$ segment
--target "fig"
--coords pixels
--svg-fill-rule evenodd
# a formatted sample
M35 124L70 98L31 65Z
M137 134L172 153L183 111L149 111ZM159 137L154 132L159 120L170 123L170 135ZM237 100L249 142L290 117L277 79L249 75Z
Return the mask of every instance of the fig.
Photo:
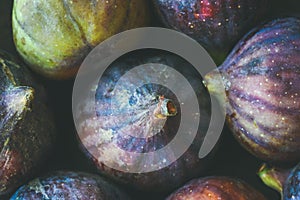
M36 178L25 185L19 188L15 193L9 200L24 200L47 199L51 199L56 200L60 199L69 200L83 200L98 199L105 200L126 199L130 198L121 190L116 186L104 179L97 175L87 173L83 172L61 171L56 171L40 178Z
M265 164L261 167L258 173L258 174L261 179L265 184L281 193L282 199L283 200L299 200L300 198L300 163L291 169L271 168L269 167Z
M191 178L203 174L209 163L210 156L202 159L198 159L198 153L209 124L210 114L210 103L208 94L203 85L202 80L196 69L184 59L172 53L150 49L146 50L139 50L128 53L114 61L104 73L100 80L84 90L88 94L83 93L81 102L74 117L79 119L77 129L81 144L85 152L93 161L100 172L129 187L144 191L163 193L171 190L179 186ZM182 88L184 81L179 81L171 69L175 70L184 76L192 88ZM188 136L192 134L193 120L200 117L200 122L196 123L195 137L192 141ZM196 101L198 105L183 113L182 108L187 109L192 100ZM95 90L95 97L87 98L90 94L88 90ZM185 144L189 146L180 154L175 150L182 149ZM185 123L188 125L180 134L180 126ZM169 147L173 141L177 141L175 146ZM168 84L172 85L173 90L169 89ZM174 91L179 87L179 92Z
M17 49L24 60L35 72L52 79L65 79L74 77L84 58L94 47L109 37L122 31L133 28L147 25L149 19L148 4L148 0L119 0L115 1L107 0L96 1L88 0L81 1L73 0L50 0L46 1L18 0L14 0L12 19L14 41Z
M261 159L272 162L297 162L300 158L300 134L299 130L300 126L300 64L299 60L300 56L300 22L299 18L290 17L275 19L256 28L251 31L239 42L224 62L218 69L209 73L205 77L205 83L208 89L212 94L216 95L222 105L226 106L226 116L228 124L238 142L254 155ZM219 72L224 80L214 78ZM221 90L223 95L225 86L225 96L220 94ZM221 84L223 89L219 88Z
M45 93L43 87L36 82L26 68L16 63L14 59L9 55L1 51L0 54L0 65L1 69L0 74L0 156L0 197L8 194L14 190L25 181L34 175L35 172L40 168L42 163L47 157L49 153L52 149L55 137L55 131L54 122L47 106Z
M200 0L202 1L195 0L153 0L159 17L165 26L182 32L197 40L210 54L219 65L225 58L229 52L239 39L251 29L251 27L258 23L262 18L266 10L269 1L265 0Z
M213 176L211 177L206 177L193 180L189 182L170 195L166 200L187 200L185 199L194 200L199 200L197 199L206 200L220 200L218 199L227 200L267 200L262 194L242 180L228 177L224 177L220 176L220 177Z

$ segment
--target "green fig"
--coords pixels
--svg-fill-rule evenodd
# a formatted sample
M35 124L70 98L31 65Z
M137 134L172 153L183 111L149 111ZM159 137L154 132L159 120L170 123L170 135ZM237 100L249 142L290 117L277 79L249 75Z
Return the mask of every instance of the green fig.
M148 4L148 0L117 0L113 1L109 0L94 1L90 0L49 0L45 1L35 0L14 0L12 19L14 41L17 49L24 60L35 71L40 74L49 78L58 79L65 79L74 77L81 63L87 54L97 45L111 36L125 30L147 25L149 19Z

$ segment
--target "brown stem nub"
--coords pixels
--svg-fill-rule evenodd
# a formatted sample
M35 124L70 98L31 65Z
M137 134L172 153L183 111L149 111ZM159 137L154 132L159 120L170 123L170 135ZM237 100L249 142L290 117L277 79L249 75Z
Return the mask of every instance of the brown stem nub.
M175 116L177 113L177 109L175 105L172 100L168 99L165 99L164 96L160 96L159 98L159 102L157 108L155 112L155 116L158 118L165 118L171 116Z
M22 112L27 110L30 109L30 105L34 97L34 89L30 87L24 86L16 86L9 90L8 91L5 96L4 98L6 103L7 108L9 111L10 112L15 113L19 116Z
M208 90L210 94L214 95L218 100L220 104L221 105L225 105L226 100L227 102L226 91L230 86L230 82L221 74L218 68L214 70L205 75L203 83Z
M274 189L282 194L284 184L289 174L289 170L280 169L272 168L269 167L265 164L263 164L259 170L258 173L258 175L263 182L268 186Z

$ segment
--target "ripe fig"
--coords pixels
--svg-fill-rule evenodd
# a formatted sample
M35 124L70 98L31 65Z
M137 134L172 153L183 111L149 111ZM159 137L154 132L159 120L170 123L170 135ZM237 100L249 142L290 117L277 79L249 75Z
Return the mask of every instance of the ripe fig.
M166 200L199 200L197 199L206 200L220 200L218 199L227 200L266 200L266 198L259 192L253 188L245 182L241 180L227 177L204 177L206 178L195 179L189 182L185 185L170 195Z
M98 199L105 200L126 199L130 198L122 191L114 185L99 176L82 172L58 171L43 177L34 179L27 184L19 188L15 193L9 200L26 200L47 199L60 200L58 199L71 200L85 200Z
M299 200L300 198L300 162L299 164L294 167L294 168L289 170L285 169L269 168L264 164L259 171L258 174L262 180L265 184L281 193L282 197L282 200Z
M104 0L98 1L86 0L82 1L72 0L49 0L45 1L35 0L15 0L13 8L12 18L14 41L18 51L28 65L35 71L47 77L55 79L64 79L72 77L75 75L81 63L87 54L97 45L104 40L113 35L125 30L146 25L149 20L148 4L148 0Z
M237 45L218 70L208 73L204 79L209 90L217 96L222 104L226 106L227 121L236 139L250 152L259 158L267 161L280 162L297 162L300 158L300 123L300 64L299 60L300 56L300 20L296 18L279 18L256 28L244 37ZM219 95L221 83L225 88L226 96ZM224 81L218 81L213 77L220 72Z
M46 159L53 145L54 139L54 123L46 104L46 98L43 88L34 81L32 76L26 68L17 64L10 56L3 52L0 52L0 140L0 195L6 195L14 190L25 181L34 175L44 159Z
M209 124L210 114L210 103L208 94L197 71L185 60L180 57L165 51L144 50L130 52L119 58L111 64L99 81L88 90L95 90L95 97L90 99L85 98L90 94L83 94L82 105L79 105L77 116L80 120L77 130L83 146L87 153L101 172L122 183L140 190L160 193L169 191L179 186L191 178L202 174L208 163L209 158L199 159L198 152ZM183 82L178 80L172 70L165 67L161 69L156 64L163 65L174 69L184 76L192 88L191 92L189 88L182 88ZM185 113L181 110L189 109L189 105L194 99L198 104ZM199 127L193 133L194 121L200 116ZM182 149L187 143L188 147L179 155L177 150ZM196 134L194 140L190 141L188 135ZM173 86L174 91L166 87L169 83ZM180 129L182 123L188 126L184 129ZM173 141L177 141L175 146L170 147ZM139 71L133 71L140 66ZM180 89L177 94L176 88Z
M219 65L239 39L253 26L260 21L267 7L267 0L200 0L202 1L194 0L153 0L156 6L158 15L164 24L168 27L182 32L197 40L211 55Z

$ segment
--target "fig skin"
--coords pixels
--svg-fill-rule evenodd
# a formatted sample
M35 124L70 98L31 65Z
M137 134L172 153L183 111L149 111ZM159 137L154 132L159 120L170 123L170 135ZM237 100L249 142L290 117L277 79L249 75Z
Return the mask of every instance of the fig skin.
M109 37L122 31L147 25L149 21L148 0L125 0L107 1L103 0L99 1L85 0L51 0L47 1L31 0L15 0L13 6L12 21L14 40L16 48L27 64L36 72L46 77L54 79L65 79L74 77L84 58L94 47Z
M196 70L182 58L164 51L154 51L150 50L145 52L134 51L121 57L109 67L96 86L90 86L96 90L96 105L97 116L96 120L92 117L87 118L84 116L94 116L88 113L96 111L90 109L95 105L95 101L83 99L79 115L81 120L78 131L80 142L87 156L91 158L101 173L127 186L138 190L159 193L164 193L169 192L178 187L190 179L198 176L202 174L209 164L210 156L203 159L198 159L198 153L205 133L208 127L210 116L210 104L209 97ZM133 173L126 171L126 166L138 165L138 169L151 165L154 160L152 157L146 159L141 156L133 155L127 152L147 153L156 151L166 146L175 136L180 123L181 115L180 106L175 94L166 88L159 85L145 85L137 90L133 93L127 89L135 81L139 81L141 77L136 76L132 78L123 79L122 86L122 92L113 93L113 89L118 80L131 68L147 63L156 63L166 65L175 69L185 76L193 88L198 99L200 110L200 122L198 132L192 144L182 156L174 162L165 167L161 167L163 163L167 163L174 157L172 150L169 155L159 155L158 161L161 161L156 171ZM166 118L162 118L152 115L152 108L159 104L158 96L164 96L164 98L172 100L177 110L177 114ZM116 153L115 148L109 148L110 144L115 144L124 151L120 153ZM111 165L117 165L124 166L124 170L117 170ZM191 98L190 92L182 91L186 99ZM160 119L166 120L162 128L159 122ZM157 78L163 80L167 79L162 72L162 76ZM136 134L142 134L143 138L135 137ZM147 131L148 127L153 128L153 132ZM144 72L146 80L149 72ZM105 164L110 161L111 167Z
M233 50L224 63L215 71L208 73L205 78L206 85L211 93L216 95L219 99L221 104L225 105L226 111L227 121L237 141L251 153L261 159L272 162L297 162L300 158L300 123L299 125L300 117L300 51L300 20L296 18L279 18L254 29L241 40ZM221 96L219 92L221 83L225 86L226 96ZM222 74L223 81L213 78L218 71Z
M217 64L221 64L238 40L263 18L268 4L268 0L205 0L201 1L195 0L153 0L159 17L165 26L177 30L186 34L198 41L210 54L214 59Z
M299 200L300 198L300 163L294 167L295 168L289 169L269 168L265 163L260 169L258 173L259 176L264 183L270 187L276 190L281 194L282 198L282 200Z
M23 66L17 64L11 56L1 51L0 52L0 65L1 69L0 74L0 120L1 124L0 131L0 197L10 193L34 175L41 166L42 162L47 158L52 149L55 138L55 131L54 122L51 113L46 105L46 96L43 88L35 82L29 71Z
M61 171L57 171L40 178L36 178L25 185L19 188L15 193L9 200L26 200L45 199L60 200L58 199L71 200L82 200L99 199L103 200L126 199L130 199L127 195L117 187L104 179L97 175L81 172Z
M259 192L253 188L245 182L241 180L228 177L217 177L211 176L213 177L207 177L193 180L189 182L166 198L166 200L200 200L198 199L205 200L220 200L218 199L227 200L266 200L266 198Z

